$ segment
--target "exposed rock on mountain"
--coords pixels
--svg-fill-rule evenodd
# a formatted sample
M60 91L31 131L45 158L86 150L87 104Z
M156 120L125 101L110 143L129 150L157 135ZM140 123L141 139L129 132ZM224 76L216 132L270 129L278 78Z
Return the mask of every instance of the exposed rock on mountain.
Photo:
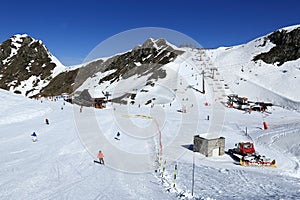
M273 64L277 63L278 65L279 66L288 61L296 60L300 58L300 27L296 28L291 31L284 30L284 29L276 31L268 36L267 37L270 41L276 45L276 46L272 48L269 52L259 54L259 55L255 56L253 60L255 61L259 60L263 60L264 62L269 64Z
M162 39L154 40L149 38L142 46L138 46L131 51L127 52L123 54L112 58L105 63L101 71L102 72L110 70L115 70L114 72L100 80L99 85L105 81L110 81L111 83L117 80L121 77L125 79L136 74L140 76L144 76L150 74L149 80L152 79L164 78L166 75L165 71L161 67L161 66L173 61L177 56L183 53L183 51L176 50L167 44L166 40Z
M207 50L203 49L177 48L163 39L149 39L142 44L126 52L103 59L96 60L73 67L65 67L50 53L42 42L34 39L27 35L15 35L0 44L0 88L15 92L29 97L44 96L54 96L66 93L79 95L83 91L88 91L92 98L106 98L105 94L110 94L110 101L122 103L136 103L141 104L164 103L172 101L171 94L166 99L164 94L175 92L178 79L178 72L181 66L187 66L186 61L193 63L194 67L201 71L205 68L209 71L213 69L223 76L221 80L226 81L226 88L230 88L231 92L241 93L254 98L278 99L275 103L282 104L284 98L290 99L291 107L297 107L299 99L298 93L287 92L286 87L295 92L298 86L300 49L300 25L281 29L270 34L256 39L246 44L230 47ZM271 64L281 66L275 69ZM196 77L197 72L193 72L192 77ZM265 88L263 93L255 92L263 90L260 88ZM86 98L82 100L78 99L78 105ZM251 94L248 92L251 85ZM156 96L161 93L161 97Z
M3 42L0 46L0 88L13 91L27 96L31 96L37 94L41 88L49 83L49 81L64 69L64 67L48 50L40 40L36 40L27 35L16 35Z
M154 40L149 38L143 45L136 47L132 50L119 55L114 56L102 62L101 60L95 61L99 63L92 62L82 67L79 72L75 81L76 87L73 89L77 89L77 86L81 86L82 83L90 77L93 81L90 80L86 82L84 86L77 90L82 91L86 89L93 90L100 87L102 91L113 84L115 84L121 80L127 79L134 76L143 77L147 77L147 82L144 86L147 84L152 84L159 79L164 79L167 75L163 66L175 60L177 56L185 52L172 46L163 39ZM125 92L119 96L115 97L112 101L119 102L123 102L122 99L132 95ZM128 87L128 92L131 90ZM99 96L103 95L101 92Z

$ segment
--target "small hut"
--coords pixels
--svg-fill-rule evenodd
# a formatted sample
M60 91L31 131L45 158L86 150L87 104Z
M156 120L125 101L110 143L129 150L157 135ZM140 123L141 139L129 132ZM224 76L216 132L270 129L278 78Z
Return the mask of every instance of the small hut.
M200 135L195 135L197 136L194 136L194 142L193 151L195 152L199 152L207 157L213 157L217 156L224 155L225 151L225 138L223 137L216 138L212 139L208 139L203 137L198 136Z
M105 97L100 97L102 98L94 98L94 107L100 109L105 108Z

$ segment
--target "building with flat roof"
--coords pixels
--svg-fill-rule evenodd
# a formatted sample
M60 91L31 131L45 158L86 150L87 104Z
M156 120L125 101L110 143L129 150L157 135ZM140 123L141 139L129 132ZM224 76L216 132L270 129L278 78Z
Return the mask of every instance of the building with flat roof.
M200 135L195 135L194 138L194 143L193 150L194 152L198 152L206 156L207 157L211 157L224 155L225 151L225 138L223 137L216 138L212 139L208 139L203 137L198 136Z

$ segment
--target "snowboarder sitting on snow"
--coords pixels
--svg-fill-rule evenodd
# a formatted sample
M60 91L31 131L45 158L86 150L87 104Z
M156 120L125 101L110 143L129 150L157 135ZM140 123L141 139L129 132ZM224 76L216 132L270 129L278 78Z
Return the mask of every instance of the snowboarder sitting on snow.
M35 132L32 133L34 134L31 134L32 141L35 142L37 141L37 136Z
M103 152L102 154L101 149L98 154L98 156L100 164L103 164L104 166L104 159L103 159L104 157Z
M47 125L49 125L49 121L46 117L45 121Z

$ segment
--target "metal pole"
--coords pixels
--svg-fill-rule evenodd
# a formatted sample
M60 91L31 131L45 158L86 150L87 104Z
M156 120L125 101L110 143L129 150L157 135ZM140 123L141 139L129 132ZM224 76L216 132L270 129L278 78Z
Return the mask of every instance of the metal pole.
M194 196L194 181L195 167L195 157L193 154L193 164L192 177L192 196Z
M202 72L202 93L204 94L205 93L205 89L204 76L204 69Z

